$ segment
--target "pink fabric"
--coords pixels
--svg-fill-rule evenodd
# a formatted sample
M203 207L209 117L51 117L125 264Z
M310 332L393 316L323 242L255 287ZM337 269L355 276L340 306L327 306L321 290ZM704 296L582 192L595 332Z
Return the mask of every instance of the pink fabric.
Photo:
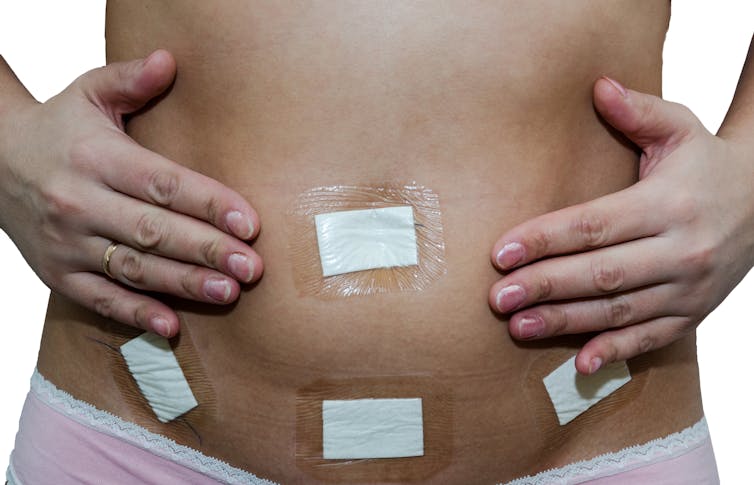
M122 485L143 484L175 485L212 484L275 485L274 483L178 444L94 407L63 392L35 372L22 415L9 470L9 477L15 485L69 485L94 484ZM607 454L588 460L513 481L510 485L559 485L578 484L601 485L635 484L670 485L692 484L696 485L719 484L715 459L705 419L691 427L658 440Z
M212 484L219 483L204 475L164 459L126 442L91 429L57 412L30 392L25 403L11 459L11 468L20 485L80 485L84 484L101 485L105 476L106 483L112 485L155 484L174 485Z
M641 484L664 485L716 485L720 483L711 441L708 437L702 445L686 453L674 458L647 465L611 476L589 481L582 483L590 485L606 485Z

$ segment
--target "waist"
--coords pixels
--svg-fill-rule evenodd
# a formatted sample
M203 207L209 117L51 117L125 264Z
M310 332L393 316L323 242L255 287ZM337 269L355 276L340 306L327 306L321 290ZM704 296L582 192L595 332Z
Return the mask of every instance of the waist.
M69 483L79 483L87 477L106 476L111 483L127 483L153 481L158 474L160 483L206 482L210 478L225 483L272 483L153 433L139 426L121 420L65 393L36 373L32 379L32 389L24 406L18 435L8 471L10 483L42 481L51 476L67 477ZM612 453L603 454L590 460L571 463L566 466L516 480L510 483L530 483L556 480L571 483L602 478L600 482L610 483L631 480L638 482L654 481L681 474L708 483L718 483L713 453L705 420L699 422L677 433ZM47 443L46 455L58 458L40 464L38 458L40 447ZM85 471L75 464L83 457L88 464ZM39 436L52 436L56 438L39 441Z
M493 173L469 163L460 177L452 170L429 170L408 166L406 171L438 195L442 217L445 273L420 290L396 291L352 297L324 298L303 294L296 286L296 269L290 254L289 210L309 187L350 183L373 186L382 182L338 176L317 163L285 184L254 176L255 170L235 157L236 177L221 169L216 173L253 202L264 227L254 247L265 260L266 272L259 285L245 290L237 304L226 310L175 301L170 303L181 315L182 327L176 350L200 402L198 419L186 424L161 425L150 415L134 386L124 388L125 367L106 346L97 344L124 337L124 329L84 311L53 294L40 355L39 370L58 386L87 402L249 471L287 483L312 474L297 460L302 420L298 403L313 396L320 399L337 398L343 388L380 390L382 398L410 382L419 398L446 400L450 407L434 415L444 423L453 461L422 472L450 477L478 476L482 481L502 481L676 432L702 417L693 337L629 363L633 380L595 412L571 427L559 427L541 380L574 353L587 337L560 338L537 344L514 343L507 332L506 322L495 317L486 304L487 289L499 276L489 263L489 247L506 228L535 215L624 187L633 180L632 158L618 151L615 166L600 157L601 170L594 168L596 157L580 159L569 184L536 167L545 165L543 158L531 157L532 171L513 170L503 158ZM552 162L554 172L570 169L561 159ZM465 179L479 180L478 184L461 183ZM626 422L636 423L630 430L621 425ZM629 169L614 170L621 163Z

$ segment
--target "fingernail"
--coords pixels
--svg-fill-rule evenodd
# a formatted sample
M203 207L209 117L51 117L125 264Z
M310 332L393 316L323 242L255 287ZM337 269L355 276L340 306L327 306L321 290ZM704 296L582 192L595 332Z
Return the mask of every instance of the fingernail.
M152 318L150 323L153 329L156 333L166 338L170 335L170 326L168 320L160 316L156 316Z
M229 257L228 264L229 268L235 277L241 281L248 283L252 280L254 273L254 266L250 259L246 255L239 253L234 253Z
M518 326L519 334L521 338L529 338L538 337L542 335L545 329L544 322L541 321L541 319L534 317L524 317L519 320Z
M230 296L231 290L231 285L227 280L221 279L207 279L204 284L204 290L207 296L219 302L227 302Z
M252 219L238 211L232 211L226 215L226 223L227 225L237 237L245 240L250 239L254 231L254 227Z
M621 96L626 97L627 95L627 91L625 87L615 80L611 78L606 76L602 76L606 81L610 82L613 86L621 95Z
M516 308L524 302L525 298L525 293L523 288L518 285L512 285L505 287L499 291L496 297L496 306L499 312L504 313L508 312Z
M155 51L153 52L143 60L142 66L146 66L155 56L157 52L158 51Z
M521 261L524 255L524 247L519 243L515 242L506 244L498 253L496 256L496 260L497 264L502 270L513 266Z
M601 368L603 362L601 358L599 357L595 357L590 361L589 368L589 374L592 374Z

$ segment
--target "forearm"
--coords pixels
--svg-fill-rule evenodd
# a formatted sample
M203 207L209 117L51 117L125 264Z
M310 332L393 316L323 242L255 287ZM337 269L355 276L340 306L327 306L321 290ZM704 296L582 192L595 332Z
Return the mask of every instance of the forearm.
M754 39L753 37L749 50L736 91L735 95L728 112L717 134L725 139L734 140L751 146L752 150L752 159L754 163L754 116Z

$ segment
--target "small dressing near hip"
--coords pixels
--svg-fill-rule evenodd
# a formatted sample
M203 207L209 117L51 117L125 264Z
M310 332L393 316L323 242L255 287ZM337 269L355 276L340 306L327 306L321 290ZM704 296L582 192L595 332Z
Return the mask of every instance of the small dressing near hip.
M367 399L345 400L325 400L322 404L323 432L323 459L354 459L415 457L424 455L422 398L410 398L408 399Z
M403 206L335 212L315 215L315 222L323 277L371 269L418 265L418 259L413 210L412 206Z
M145 333L127 342L120 347L121 353L142 394L146 399L160 422L168 423L199 405L193 394L168 341L164 338L150 333Z
M607 365L592 375L586 376L579 374L575 368L575 355L543 379L544 384L555 409L560 425L565 425L594 405L630 381L631 377L627 366L624 361L617 362Z

